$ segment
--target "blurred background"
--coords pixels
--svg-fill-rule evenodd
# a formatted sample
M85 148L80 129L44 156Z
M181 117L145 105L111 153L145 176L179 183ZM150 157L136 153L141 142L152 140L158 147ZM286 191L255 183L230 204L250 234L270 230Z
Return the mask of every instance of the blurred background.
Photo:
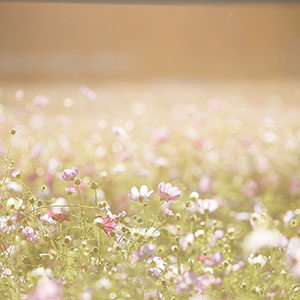
M192 5L123 5L21 2L0 2L0 80L17 82L56 81L90 81L117 80L126 81L167 79L242 80L263 80L267 79L294 80L300 78L300 2L234 2Z

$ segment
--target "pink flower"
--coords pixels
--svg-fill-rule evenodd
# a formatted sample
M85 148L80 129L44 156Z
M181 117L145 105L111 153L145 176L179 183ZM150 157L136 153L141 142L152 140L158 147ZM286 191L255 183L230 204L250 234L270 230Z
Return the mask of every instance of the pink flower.
M291 178L290 181L288 190L290 195L296 195L298 193L300 186L300 182L298 178L294 176L294 177Z
M295 237L294 237L290 239L287 250L287 262L290 270L293 276L298 279L300 278L300 239Z
M79 171L77 167L73 167L70 169L65 169L61 174L61 179L66 181L70 181L74 179L79 173Z
M283 221L286 227L287 226L290 224L291 220L295 218L296 216L295 212L291 210L288 210L285 214L283 218Z
M79 89L80 89L81 94L84 96L88 99L93 101L97 99L97 93L88 87L84 85L81 85Z
M201 214L205 214L206 212L211 213L215 212L219 207L219 204L217 200L213 199L203 199L205 200L200 199L198 201L197 199L196 205L197 209L200 213Z
M138 190L135 186L131 188L130 192L128 193L128 197L132 200L141 202L145 200L149 200L152 196L154 193L154 191L152 190L149 191L147 186L146 185L142 185L140 188L140 190Z
M223 239L225 234L223 230L216 230L211 240L211 244L214 245L215 245L218 239Z
M212 182L211 178L207 176L203 176L203 178L202 176L199 182L199 188L201 192L206 193L210 193L212 189Z
M249 181L245 184L244 188L244 192L246 195L246 196L251 198L251 197L255 196L256 193L258 188L258 184L253 180L250 181Z
M162 182L158 185L158 192L161 198L168 202L168 201L172 201L177 200L181 198L181 194L180 190L176 187L173 187L170 183L166 183Z
M29 299L32 300L62 300L62 291L61 287L54 282L52 281L49 281L38 284L37 286L33 293Z
M95 219L94 221L95 225L104 230L108 238L109 236L110 238L110 233L115 231L116 223L113 219L108 216L103 217L98 215Z
M198 259L203 262L204 265L210 267L215 266L221 263L223 259L223 256L221 252L218 252L214 254L208 254L210 255L206 256L201 255Z
M178 294L180 294L188 292L196 288L198 284L198 278L196 274L194 273L188 272L184 272L182 276L180 276L176 284L177 285L176 292Z
M214 275L210 274L203 274L205 275L201 275L198 279L198 295L202 295L204 292L205 291L221 284L222 282L221 278L215 277Z
M26 226L22 231L23 234L27 237L27 241L34 242L36 238L36 234L33 228L32 228L28 226Z
M171 132L170 128L166 127L163 127L159 129L155 132L154 137L154 139L156 143L161 144L165 142L169 139Z
M166 207L163 211L164 214L171 217L175 215L173 211L171 209L167 208Z
M154 252L156 248L156 245L154 244L147 244L143 246L142 246L139 251L135 251L134 254L137 255L138 259L141 261L142 261L147 258L151 256Z
M65 192L69 195L75 194L76 193L76 189L73 187L66 187L65 190Z

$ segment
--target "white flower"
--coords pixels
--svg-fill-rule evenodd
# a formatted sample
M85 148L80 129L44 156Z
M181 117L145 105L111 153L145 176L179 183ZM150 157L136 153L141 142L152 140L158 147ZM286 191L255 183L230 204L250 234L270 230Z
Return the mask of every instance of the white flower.
M251 264L255 265L258 264L262 266L264 266L265 265L267 261L267 257L265 256L260 255L262 254L255 256L252 252L248 258L248 262Z
M189 233L185 236L181 238L180 237L179 243L181 247L183 250L187 250L188 247L192 245L194 241L194 237L193 233L189 232L191 233Z
M143 202L141 201L149 200L152 196L154 193L154 191L152 190L149 191L147 186L146 185L142 185L139 191L135 186L131 188L130 193L129 191L128 196L131 200L136 201Z
M7 189L17 193L21 193L23 190L23 189L22 185L18 183L13 181L10 181L6 183L6 185Z
M156 237L160 236L160 232L158 229L157 231L155 227L151 227L147 230L146 228L133 228L131 231L132 234L137 233L147 238L150 237Z
M276 247L279 245L280 237L280 233L278 230L272 229L268 229L260 228L253 231L249 234L246 237L243 243L244 252L249 253L253 252L254 253L258 250L265 247L272 248L272 247Z
M47 213L40 217L40 220L46 224L51 225L55 225L56 223L56 221Z
M15 216L4 216L0 217L0 230L1 232L10 233L16 230L17 229L17 225L16 218Z
M13 197L11 197L7 200L6 205L6 207L9 209L15 209L17 210L21 208L23 204L23 200L18 198L17 199Z
M160 257L156 256L147 260L147 264L149 268L150 271L154 277L158 278L165 270L165 266L166 264Z
M219 204L217 200L213 199L203 199L205 200L200 199L196 201L196 208L199 212L201 214L205 214L206 212L211 213L212 213L218 209L219 208Z

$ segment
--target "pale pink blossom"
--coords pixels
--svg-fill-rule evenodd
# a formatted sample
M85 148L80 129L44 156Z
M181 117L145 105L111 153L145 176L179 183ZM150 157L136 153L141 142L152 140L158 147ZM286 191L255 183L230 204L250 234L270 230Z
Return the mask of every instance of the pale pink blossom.
M300 182L299 178L294 176L290 179L289 186L288 190L290 195L295 195L299 192L300 186Z
M65 190L65 192L69 195L75 194L76 193L76 189L73 187L66 187Z
M142 185L139 190L135 186L131 188L130 193L129 191L128 196L131 200L141 202L147 200L147 201L153 196L154 192L153 190L148 190L148 188L146 185Z
M200 214L211 213L215 212L219 207L219 204L217 200L213 199L203 199L205 200L200 199L196 201L196 208L199 212Z
M79 89L82 95L86 97L88 99L93 101L97 99L97 93L85 85L81 85Z
M166 201L173 201L177 200L181 198L181 194L180 190L176 187L175 186L173 187L170 183L166 183L162 182L158 185L158 192L161 198Z
M54 282L52 281L47 281L45 282L39 283L36 288L32 294L29 299L32 300L62 300L62 290L60 286Z
M199 258L199 260L203 262L204 265L210 267L215 266L221 263L223 259L223 256L221 252L218 252L214 254L210 254L206 256L202 255Z
M66 181L70 181L74 179L79 173L79 171L77 167L73 167L70 169L65 169L61 174L61 179Z
M163 211L164 214L171 217L175 215L173 211L171 209L167 208L166 207Z
M200 178L199 184L199 188L202 193L210 193L212 189L212 182L211 178L207 176L204 176Z
M180 238L179 243L181 247L184 251L188 249L188 247L192 245L194 241L194 237L193 233L189 232L191 233L189 233L185 236Z
M290 239L287 249L287 260L288 266L293 276L294 277L298 279L300 278L300 239L295 237L294 237Z
M186 293L193 290L197 287L198 282L198 278L196 274L191 272L184 272L179 278L176 284L176 293L179 294Z
M34 242L36 238L36 234L33 228L29 226L26 226L22 231L22 233L26 236L27 240L27 241Z
M248 182L247 182L244 187L244 193L245 193L247 197L251 198L251 197L255 196L256 193L258 188L258 184L253 180L252 180Z
M215 276L211 274L203 274L205 275L201 275L198 279L198 287L197 285L198 291L198 295L202 295L205 291L217 286L221 284L222 282L221 278Z
M287 226L290 224L291 220L295 218L296 216L295 212L292 210L288 210L283 217L283 221L286 227Z
M154 244L147 244L143 246L137 251L134 251L133 254L133 256L135 256L139 259L137 260L143 261L145 259L150 257L154 252L157 246Z

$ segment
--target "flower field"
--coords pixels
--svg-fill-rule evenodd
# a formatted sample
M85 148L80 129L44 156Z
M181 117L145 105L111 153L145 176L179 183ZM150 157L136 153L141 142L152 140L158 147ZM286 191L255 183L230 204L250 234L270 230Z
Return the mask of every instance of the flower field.
M1 299L42 300L125 300L129 299L154 300L209 300L300 299L300 128L299 85L292 83L245 84L165 83L154 82L149 84L57 85L28 85L18 86L3 83L0 87L0 200L0 291Z

